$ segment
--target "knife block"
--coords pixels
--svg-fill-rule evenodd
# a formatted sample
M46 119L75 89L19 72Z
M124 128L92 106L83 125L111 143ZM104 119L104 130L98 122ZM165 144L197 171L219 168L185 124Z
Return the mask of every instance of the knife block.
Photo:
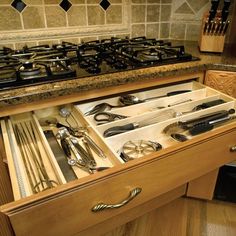
M207 13L203 16L201 28L199 42L199 48L201 52L209 52L222 53L224 49L225 38L225 34L223 35L217 35L213 33L210 33L204 32L206 21L207 23L209 14ZM220 13L216 13L218 14L220 15ZM219 17L220 20L220 16Z

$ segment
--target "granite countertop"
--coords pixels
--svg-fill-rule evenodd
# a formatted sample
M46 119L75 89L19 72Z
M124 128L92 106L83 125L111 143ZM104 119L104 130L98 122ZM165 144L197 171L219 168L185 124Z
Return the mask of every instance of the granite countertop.
M180 75L208 70L210 69L217 70L236 71L236 57L230 56L226 49L223 54L205 53L200 53L196 42L173 42L173 45L184 44L186 52L190 53L194 56L199 58L202 60L189 62L153 67L146 68L103 75L93 76L82 78L45 84L43 85L32 86L24 88L13 89L0 92L0 107L4 107L12 105L23 104L61 96L68 95L90 90L119 85L140 81L147 81L154 78L159 78L163 77Z

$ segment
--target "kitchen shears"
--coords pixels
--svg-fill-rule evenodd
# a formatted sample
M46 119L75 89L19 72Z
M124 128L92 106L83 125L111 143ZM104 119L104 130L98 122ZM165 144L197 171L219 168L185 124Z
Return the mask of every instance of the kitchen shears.
M123 119L129 117L127 116L121 115L108 112L100 112L94 115L94 120L98 122L98 125L104 124L110 122L120 119Z

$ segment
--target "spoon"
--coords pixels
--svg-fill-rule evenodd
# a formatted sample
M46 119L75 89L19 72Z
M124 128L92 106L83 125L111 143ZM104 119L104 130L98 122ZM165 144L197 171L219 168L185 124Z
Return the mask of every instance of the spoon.
M86 116L91 115L101 112L102 112L106 110L111 110L113 108L118 107L122 107L125 105L112 105L108 103L107 103L103 102L105 103L101 103L95 106L83 114Z
M139 99L137 96L128 94L129 95L124 95L119 98L119 101L124 105L132 105L145 102L156 99L165 97L172 96L188 92L192 91L190 90L178 90L180 91L176 91L170 92L165 95L157 96L144 99Z

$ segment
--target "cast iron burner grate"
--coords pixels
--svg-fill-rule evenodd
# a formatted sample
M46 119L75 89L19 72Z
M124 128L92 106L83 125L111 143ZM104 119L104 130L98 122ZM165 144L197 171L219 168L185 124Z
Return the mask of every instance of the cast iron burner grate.
M0 90L53 82L62 80L66 80L104 74L136 69L147 67L164 65L199 60L199 59L185 52L184 46L173 46L170 42L166 41L141 37L129 39L130 38L118 38L112 37L112 38L87 42L83 42L79 45L67 42L50 46L48 45L43 45L32 47L25 46L19 50L15 50L5 47L0 50Z

